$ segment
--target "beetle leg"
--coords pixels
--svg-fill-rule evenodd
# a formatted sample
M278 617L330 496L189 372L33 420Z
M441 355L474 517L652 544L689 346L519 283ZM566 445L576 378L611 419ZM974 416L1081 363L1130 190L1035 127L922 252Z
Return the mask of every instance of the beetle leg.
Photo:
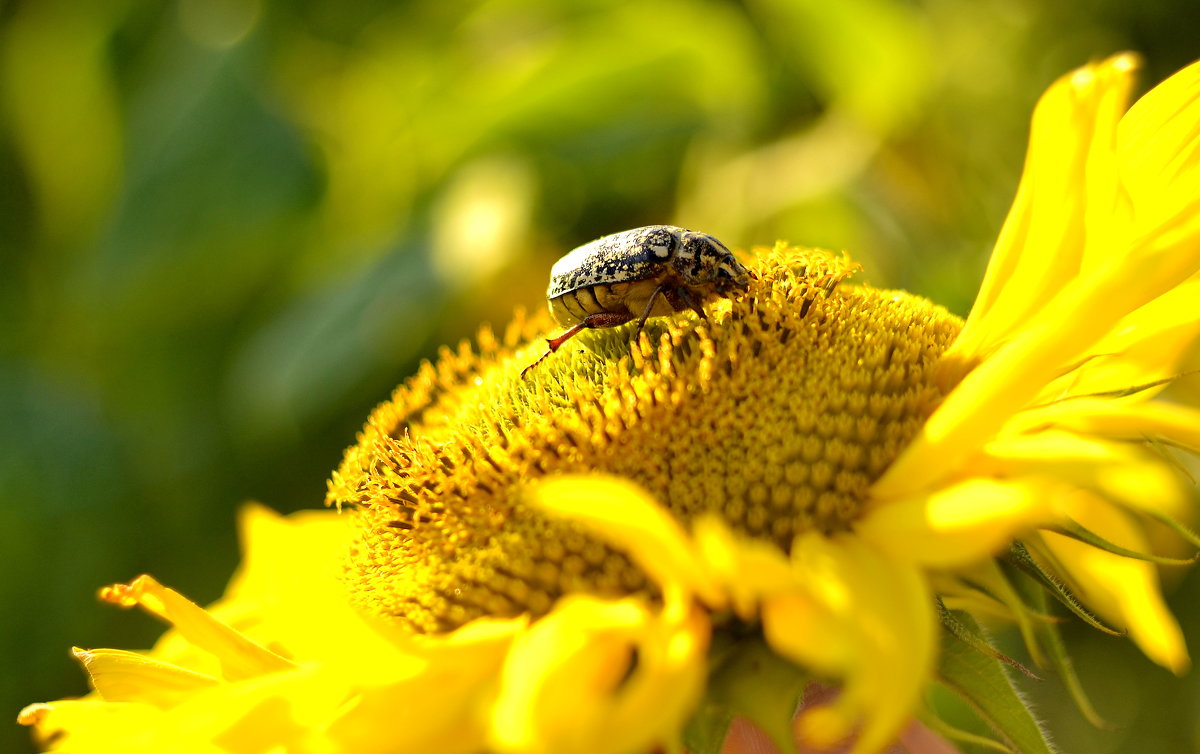
M633 315L626 312L622 313L612 312L603 312L589 315L580 322L555 338L547 339L548 349L543 355L522 370L521 377L525 376L527 372L559 348L564 343L579 332L585 329L591 329L613 327L623 324L633 319Z
M651 294L643 311L638 321L637 329L636 329L633 340L636 342L639 338L645 324L652 310L658 296L667 294L668 286L660 284Z
M700 307L687 288L681 286L676 291L677 294L684 303L703 320L707 321L706 315L702 307Z

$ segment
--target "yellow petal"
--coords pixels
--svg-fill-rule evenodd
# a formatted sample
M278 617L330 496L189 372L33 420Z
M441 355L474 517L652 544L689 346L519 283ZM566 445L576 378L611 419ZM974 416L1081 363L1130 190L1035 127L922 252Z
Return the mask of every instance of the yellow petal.
M1088 184L1089 177L1114 171L1110 165L1099 171L1097 163L1110 158L1115 146L1114 134L1126 102L1138 61L1133 55L1123 54L1068 74L1054 83L1041 98L1034 113L1027 159L1017 195L998 239L976 301L961 336L951 350L951 357L974 361L987 354L1012 335L1028 317L1054 295L1082 267L1088 234L1084 232L1087 222L1102 212L1112 210L1116 186Z
M160 742L153 741L153 735L148 733L163 719L164 713L152 706L138 703L66 700L45 704L30 705L19 712L18 723L35 727L35 737L48 751L85 752L99 754L152 754L156 751L178 751L182 754L220 754L221 750L208 741L180 740L177 747L168 749Z
M1092 490L1107 498L1117 500L1130 506L1179 516L1183 514L1188 501L1176 472L1158 458L1124 444L1060 431L1044 431L1035 434L1004 436L987 443L981 460L970 468L981 474L1003 478L1041 476L1047 480Z
M147 575L142 575L128 585L119 584L106 587L100 591L100 599L126 607L138 606L170 623L192 644L209 652L219 661L225 680L237 680L296 667L292 662L258 644L169 588L163 586Z
M66 737L55 742L62 744L61 751L109 752L127 754L155 754L166 751L188 754L265 751L271 746L292 746L292 750L303 749L295 744L308 738L340 704L345 690L326 679L314 679L312 673L302 668L234 683L223 683L204 689L166 711L147 704L120 702L57 702L46 706L48 712L37 722L39 731L61 730Z
M339 514L333 511L301 511L284 516L260 504L248 503L239 511L238 521L239 537L243 553L242 561L226 592L226 598L274 608L280 603L290 603L297 593L311 594L312 582L317 581L325 590L327 581L336 580L345 550L357 529L357 518L351 514Z
M669 603L661 613L634 599L612 602L585 597L568 597L517 641L508 658L501 678L502 690L492 712L494 746L499 750L532 754L614 753L650 750L676 741L702 690L706 672L704 659L710 628L703 612L682 602Z
M1155 566L1147 562L1119 556L1067 537L1049 532L1041 532L1042 540L1064 570L1086 604L1107 619L1127 629L1134 642L1153 660L1180 675L1188 669L1189 660L1181 629L1163 601ZM1130 521L1103 501L1086 494L1076 495L1070 514L1085 527L1120 546L1139 551L1147 550L1144 537Z
M1036 427L1059 427L1080 433L1127 441L1159 440L1200 453L1200 410L1179 404L1153 402L1129 404L1097 399L1083 399L1066 401L1041 407L1023 413L1014 429L1021 432Z
M357 665L347 679L356 692L354 699L329 727L329 737L340 745L338 750L366 754L402 751L436 751L451 754L467 754L485 749L489 722L487 711L499 690L499 675L513 640L527 625L525 618L511 621L475 621L448 635L428 637L424 662L405 673L382 662L375 671Z
M309 742L323 737L323 731L350 695L350 690L334 675L315 667L304 667L224 685L193 697L165 715L161 724L150 729L161 745L169 748L173 740L208 741L227 751L250 752L311 748Z
M808 591L770 597L763 602L763 631L769 643L781 654L811 668L843 678L843 692L833 706L802 715L799 727L808 741L824 745L836 743L858 729L854 752L876 752L892 741L909 720L923 690L933 661L935 628L931 592L919 571L909 562L894 559L852 535L830 539L814 533L797 539L792 559L800 582Z
M299 751L353 751L363 754L432 750L470 754L485 746L488 721L486 711L498 688L497 678L514 636L524 630L527 619L476 621L446 635L386 637L344 607L345 596L316 585L306 594L289 574L273 572L304 556L290 553L275 562L252 560L223 602L225 614L259 631L276 619L261 591L272 582L311 612L307 619L325 632L325 645L351 645L302 657L303 665L295 665L148 577L103 591L106 599L128 606L138 605L176 625L149 657L111 649L77 653L107 701L102 709L126 711L105 727L105 718L58 713L59 703L31 710L23 720L66 728L67 740L80 748L96 734L103 734L101 751L140 752L183 751L267 751L281 747ZM301 523L258 509L248 515L257 519L256 545L297 534L292 544L305 545L305 533L316 536L303 551L312 557L322 550L329 556L343 539L322 515ZM224 671L219 677L207 676L165 661L162 656L194 658L215 656ZM313 579L326 578L327 563L293 564L300 574ZM319 528L334 536L314 535Z
M252 638L274 647L285 647L289 656L334 663L355 663L360 658L391 658L396 650L396 638L365 619L351 606L342 574L345 553L358 527L356 515L331 511L303 511L284 516L258 504L246 504L239 513L238 525L244 558L221 600L208 608L208 612ZM331 642L329 636L340 636L341 641Z
M1121 312L1129 311L1120 303L1125 300L1145 302L1168 291L1200 269L1200 63L1194 63L1147 92L1122 119L1117 134L1117 157L1128 232L1113 234L1113 238L1124 247L1122 257L1105 274L1115 282L1111 287L1115 297L1099 302ZM1126 281L1128 292L1121 290L1120 281Z
M1180 362L1200 334L1200 308L1195 304L1200 298L1200 279L1193 279L1167 292L1126 316L1106 335L1079 357L1080 367L1049 386L1044 395L1045 400L1059 399L1065 395L1088 395L1125 390L1175 376ZM1159 391L1160 387L1136 393L1137 400L1146 400Z
M1089 350L1125 316L1179 285L1200 268L1200 212L1184 212L1168 217L1150 213L1162 223L1143 221L1141 205L1119 214L1109 201L1105 167L1097 190L1089 172L1075 173L1074 184L1063 195L1026 198L1031 207L1077 219L1074 227L1036 231L1031 223L1012 243L1015 252L998 251L997 271L980 295L980 315L973 313L961 336L938 364L939 381L957 385L923 427L922 432L874 485L874 495L888 500L924 490L950 476L956 466L1070 366L1075 355ZM1131 60L1119 56L1082 76L1081 101L1094 104L1072 128L1088 134L1111 131L1086 119L1111 117L1112 87L1127 90ZM1068 262L1059 272L1063 282L1049 295L1039 275L1047 274L1038 262L1029 262L1036 270L1018 272L1027 255L1055 258L1064 253ZM1170 86L1164 99L1157 98L1156 113L1174 108L1182 129L1200 130L1196 109L1167 99L1180 93ZM1091 198L1099 190L1099 211L1080 213L1062 205ZM1098 150L1084 161L1088 167L1108 162ZM1082 146L1069 150L1063 159L1079 163ZM1080 238L1097 245L1086 249L1087 260L1079 255ZM1101 220L1106 206L1123 224ZM1051 155L1031 156L1031 161L1058 159ZM1118 159L1131 161L1138 155L1131 151ZM1142 195L1142 203L1155 201L1152 195ZM1078 276L1068 273L1071 266L1078 267ZM1200 203L1200 198L1189 196L1188 201Z
M968 480L926 495L879 503L872 508L855 527L855 533L879 549L897 558L935 567L950 567L970 564L1001 551L1017 533L1052 519L1051 501L1041 485L1014 480L1006 481L978 478Z
M1118 148L1121 161L1121 179L1130 201L1137 210L1136 220L1140 226L1151 227L1170 225L1187 216L1195 216L1200 205L1200 61L1181 70L1139 99L1119 123Z
M764 599L761 612L764 635L770 645L781 655L789 658L823 677L846 677L852 673L859 658L858 637L846 629L844 611L836 605L830 606L803 589L797 589L791 592L776 594ZM827 589L832 585L827 581L822 585ZM843 590L847 587L843 584L837 583Z
M723 597L676 519L635 484L620 478L600 475L574 475L552 478L535 486L531 492L533 502L547 512L580 521L614 546L626 551L635 562L663 587L677 585L714 605L723 604Z
M958 465L1027 405L1068 366L1067 359L1105 335L1122 316L1162 293L1167 281L1160 275L1143 285L1132 283L1121 269L1112 269L1071 286L1046 307L1020 336L1000 349L962 380L925 424L918 436L873 486L873 495L886 499L916 492L950 476ZM1200 252L1185 262L1189 268L1174 283L1191 273L1191 265L1200 265ZM1181 259L1168 260L1177 272ZM1061 322L1072 322L1072 327L1062 327Z
M112 649L85 650L76 648L71 651L88 673L93 686L103 699L112 702L140 702L166 709L202 690L216 685L220 682L214 677L184 669L134 652Z

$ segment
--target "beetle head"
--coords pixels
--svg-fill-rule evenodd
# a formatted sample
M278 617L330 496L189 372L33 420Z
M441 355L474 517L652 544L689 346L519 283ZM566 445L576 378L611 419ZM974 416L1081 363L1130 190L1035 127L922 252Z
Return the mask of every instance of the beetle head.
M732 292L746 290L753 276L751 272L743 266L726 246L713 236L697 232L688 231L681 234L679 250L674 261L679 274L692 285L712 284L719 295L725 296Z

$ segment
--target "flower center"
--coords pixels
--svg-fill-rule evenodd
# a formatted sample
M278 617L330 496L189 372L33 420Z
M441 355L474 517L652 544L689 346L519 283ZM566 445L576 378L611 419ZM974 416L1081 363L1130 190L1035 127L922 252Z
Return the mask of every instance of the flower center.
M500 342L485 329L476 354L466 344L423 369L376 410L330 482L329 503L357 505L362 515L362 535L350 553L347 572L351 592L362 608L424 632L449 630L482 615L544 614L563 593L582 591L612 596L650 590L643 573L623 556L573 523L549 519L523 503L523 492L533 480L555 473L601 472L634 480L685 522L702 513L716 512L735 529L788 549L795 535L808 531L834 532L851 527L873 482L916 434L941 397L930 369L961 329L961 320L924 299L900 292L836 285L857 267L824 251L775 248L749 266L759 277L743 297L708 304L707 323L688 313L647 321L643 343L630 344L634 326L584 332L521 379L520 370L540 353L540 342L529 344L548 318L526 323L519 316Z

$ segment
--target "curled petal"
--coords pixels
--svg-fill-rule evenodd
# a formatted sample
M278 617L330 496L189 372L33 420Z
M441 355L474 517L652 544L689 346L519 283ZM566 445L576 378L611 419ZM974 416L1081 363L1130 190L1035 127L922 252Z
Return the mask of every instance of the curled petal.
M935 628L929 587L919 570L907 561L897 560L850 534L832 539L814 534L799 538L793 550L793 562L800 583L810 588L764 599L762 614L764 635L777 652L802 664L844 678L843 692L834 704L802 715L799 723L801 735L813 744L828 746L846 738L857 729L853 752L878 752L903 730L924 688L933 661Z
M696 521L694 528L695 543L708 568L729 598L736 613L745 620L754 619L760 599L771 595L793 591L797 577L784 553L776 545L736 535L717 516L705 516Z
M164 709L172 707L194 694L217 685L219 680L209 675L192 671L133 652L113 649L82 650L77 648L72 650L75 657L84 667L94 687L101 697L110 702L142 702Z
M220 663L225 680L237 680L293 668L292 662L260 645L171 589L164 587L148 575L142 575L128 585L119 584L106 587L99 592L101 599L125 607L139 606L171 624L192 644L212 654Z
M492 710L492 744L499 750L532 754L613 753L644 750L676 740L703 689L709 624L702 610L679 601L669 602L661 612L635 599L611 602L585 597L565 598L550 615L538 621L513 645L500 679L500 694Z

